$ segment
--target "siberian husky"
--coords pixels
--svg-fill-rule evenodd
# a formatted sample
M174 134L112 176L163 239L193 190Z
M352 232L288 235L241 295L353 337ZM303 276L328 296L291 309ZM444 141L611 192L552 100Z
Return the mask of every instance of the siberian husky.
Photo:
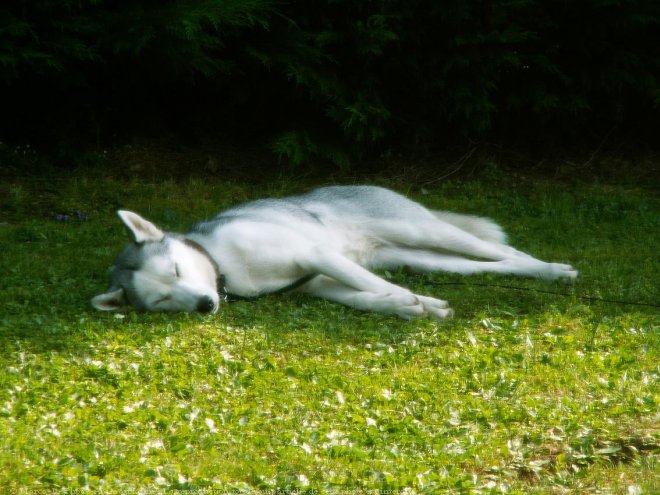
M129 304L146 311L178 311L217 312L222 302L229 297L251 298L273 293L296 290L363 310L394 314L407 319L419 317L442 319L453 314L446 301L413 293L372 273L369 269L393 269L405 267L422 272L444 271L463 274L488 272L556 279L575 279L579 273L569 265L544 262L507 245L503 230L489 219L428 209L390 190L373 186L331 186L317 189L305 194L286 198L257 200L228 209L211 220L197 224L186 234L165 233L152 223L130 211L117 211L133 242L119 254L113 267L108 291L93 298L92 305L99 310L117 310Z

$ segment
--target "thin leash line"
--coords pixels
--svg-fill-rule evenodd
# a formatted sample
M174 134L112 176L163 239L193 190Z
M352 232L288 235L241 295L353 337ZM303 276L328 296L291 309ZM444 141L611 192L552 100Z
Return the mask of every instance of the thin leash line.
M608 299L595 296L589 296L566 293L526 287L504 285L500 284L475 283L461 282L439 282L428 280L424 283L434 286L454 286L477 287L482 287L533 292L566 297L573 297L579 299L596 302L610 303L623 305L642 306L647 307L660 308L660 304L656 304L644 302L636 302L632 301Z

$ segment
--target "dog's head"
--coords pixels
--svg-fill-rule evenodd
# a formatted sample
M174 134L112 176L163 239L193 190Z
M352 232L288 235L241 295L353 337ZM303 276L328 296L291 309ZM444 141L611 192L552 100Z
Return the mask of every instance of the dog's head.
M132 242L119 254L111 271L110 287L107 292L92 298L91 303L96 309L109 311L118 310L129 304L141 310L156 311L216 312L219 307L219 298L217 285L217 267L208 254L198 245L175 235L167 235L152 223L130 211L118 211L118 215L128 230Z

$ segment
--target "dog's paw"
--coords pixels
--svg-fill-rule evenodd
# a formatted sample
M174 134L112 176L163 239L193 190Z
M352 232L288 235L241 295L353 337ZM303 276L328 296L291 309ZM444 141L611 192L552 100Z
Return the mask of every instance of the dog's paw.
M425 313L425 309L418 297L413 294L388 294L387 297L394 313L400 317L408 320L423 317Z
M425 317L428 317L439 320L453 316L453 310L450 309L446 301L424 296L420 296L410 293L398 293L396 294L382 294L379 299L379 304L387 306L386 312L394 313L400 317L408 320Z
M449 306L448 302L430 297L424 296L417 296L417 297L424 307L425 313L427 315L431 318L439 320L452 317L454 312Z
M556 263L548 263L548 270L546 278L553 280L558 280L575 281L578 277L579 274L577 270L570 265L566 264Z

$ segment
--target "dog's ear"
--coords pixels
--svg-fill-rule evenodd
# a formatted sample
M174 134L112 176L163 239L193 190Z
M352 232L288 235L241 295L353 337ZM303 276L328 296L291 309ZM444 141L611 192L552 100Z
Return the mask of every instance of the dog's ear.
M117 213L124 224L127 228L133 242L140 244L146 242L157 242L162 240L164 236L164 233L152 223L133 212L124 210L119 210Z
M126 300L123 287L119 289L95 296L91 299L91 303L94 308L104 311L117 311L126 305Z

